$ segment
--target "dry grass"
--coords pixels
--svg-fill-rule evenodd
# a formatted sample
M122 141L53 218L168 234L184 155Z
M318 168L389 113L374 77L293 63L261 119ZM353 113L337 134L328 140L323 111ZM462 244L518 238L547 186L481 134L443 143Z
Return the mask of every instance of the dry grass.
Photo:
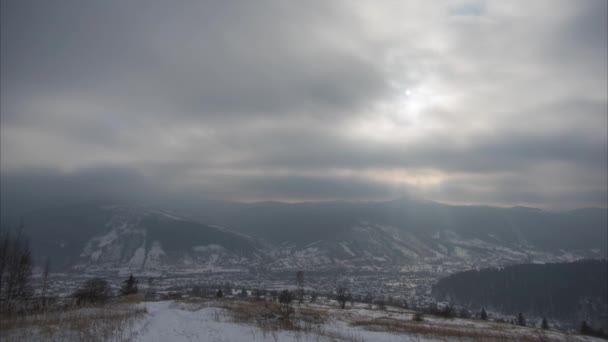
M133 329L134 323L145 315L146 309L130 303L117 303L104 306L93 306L50 311L38 314L0 318L0 336L2 341L54 341L58 340L65 341L129 341L137 334Z
M121 303L127 303L136 304L144 301L145 300L143 295L141 294L132 294L122 297L121 298Z
M231 321L238 323L253 323L264 331L281 330L286 330L306 332L318 330L319 326L326 322L328 318L328 312L320 310L270 302L247 302L235 301L233 302L223 302L221 307L226 310Z
M319 341L334 341L357 342L365 342L362 338L352 333L327 330L322 326L332 318L330 313L327 310L302 306L281 304L270 302L262 302L224 301L218 306L224 309L224 316L220 312L216 312L216 320L220 321L226 319L232 322L242 324L252 324L259 328L269 340L278 341L278 331L289 331L298 339L303 339L308 337L312 340Z
M278 341L281 334L287 333L301 340L365 342L361 335L372 334L364 331L407 335L407 340L428 339L440 341L468 341L479 342L483 341L562 342L579 342L583 340L580 336L489 322L438 319L430 317L418 322L411 319L415 312L387 311L338 310L331 306L313 305L288 305L271 302L218 299L187 298L170 304L181 310L196 312L204 308L214 308L215 321L252 325L252 331L259 327L263 335L263 340ZM0 317L0 341L57 341L130 341L137 335L135 323L146 314L145 308L138 304L142 298L134 296L122 299L121 302L99 307L74 308L69 310L9 318Z
M538 329L518 329L507 325L495 324L484 327L475 327L433 323L383 317L374 319L364 320L358 320L351 323L352 326L359 326L371 331L379 331L428 337L439 340L450 341L496 341L500 342L507 341L536 342L571 341L578 341L574 336L564 338L565 335L558 336Z
M217 311L215 319L219 321L229 321L241 324L251 324L261 329L269 340L277 339L277 332L282 330L289 331L300 337L308 336L315 340L363 342L362 337L355 331L331 329L332 322L341 321L354 327L360 327L368 331L385 332L396 334L407 334L409 338L413 340L425 338L441 341L471 341L475 342L490 341L502 342L511 341L534 342L581 342L580 336L571 335L531 328L524 328L503 324L487 322L480 325L471 321L469 325L447 320L436 320L414 321L410 318L414 313L392 312L386 312L391 315L400 315L398 318L385 316L372 319L367 318L359 312L348 310L337 310L330 308L277 304L279 303L251 301L214 300L189 303L195 307L209 306L224 309Z

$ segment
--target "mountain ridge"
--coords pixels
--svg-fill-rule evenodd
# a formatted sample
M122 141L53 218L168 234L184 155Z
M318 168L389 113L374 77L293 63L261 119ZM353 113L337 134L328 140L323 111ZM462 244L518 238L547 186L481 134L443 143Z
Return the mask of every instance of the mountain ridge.
M588 209L563 212L531 211L526 208L462 207L433 202L398 199L386 202L344 202L293 204L236 204L218 209L212 206L190 211L186 216L174 210L161 210L149 205L114 205L86 204L36 211L25 217L26 227L31 236L35 256L56 259L57 266L70 270L153 269L203 271L234 269L245 271L253 267L262 267L271 270L291 270L295 269L320 270L343 269L377 271L407 271L430 268L444 273L487 265L498 266L524 262L566 261L589 257L601 258L606 256L606 209Z

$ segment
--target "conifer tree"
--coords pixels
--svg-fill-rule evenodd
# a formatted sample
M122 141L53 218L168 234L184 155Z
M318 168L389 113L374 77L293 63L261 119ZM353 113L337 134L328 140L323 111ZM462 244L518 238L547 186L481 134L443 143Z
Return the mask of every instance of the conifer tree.
M121 296L125 296L138 293L138 288L137 283L138 285L138 280L131 274L128 279L125 280L120 290Z
M580 333L584 335L588 335L589 334L591 329L590 328L586 321L582 321L581 324L580 329Z
M549 329L549 326L547 321L546 318L543 318L542 320L541 327L542 329L547 330Z
M482 308L480 315L480 318L483 320L487 320L488 318L488 316L485 310L485 308Z
M517 324L520 326L526 326L525 318L524 317L522 313L520 312L517 317Z

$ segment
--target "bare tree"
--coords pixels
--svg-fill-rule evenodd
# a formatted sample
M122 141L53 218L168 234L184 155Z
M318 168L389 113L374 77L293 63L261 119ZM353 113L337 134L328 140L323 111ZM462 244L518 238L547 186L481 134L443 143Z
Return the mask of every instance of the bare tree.
M297 290L297 294L298 304L302 304L304 296L304 272L300 270L296 274L296 283L298 288Z
M318 297L318 293L316 291L312 291L310 294L310 303L314 303Z
M345 309L345 304L350 300L351 296L350 290L344 285L339 285L336 290L336 299L340 304L341 309Z
M10 232L3 233L0 243L0 272L0 285L0 302L2 309L8 310L12 310L18 301L22 301L28 298L32 295L31 281L32 267L32 258L29 240L23 231L23 225L22 223L15 235Z
M5 274L6 267L8 263L9 255L9 248L10 242L9 238L10 236L8 231L4 232L0 229L0 299L3 299L3 294Z
M153 277L149 277L147 280L147 286L145 294L145 298L155 298L156 294L154 287L154 279Z
M44 265L42 277L42 287L41 294L42 306L46 308L46 304L47 300L46 298L48 287L48 280L50 269L50 258L47 257Z
M371 310L373 303L373 296L371 292L367 292L363 298L363 302L368 304L368 306Z

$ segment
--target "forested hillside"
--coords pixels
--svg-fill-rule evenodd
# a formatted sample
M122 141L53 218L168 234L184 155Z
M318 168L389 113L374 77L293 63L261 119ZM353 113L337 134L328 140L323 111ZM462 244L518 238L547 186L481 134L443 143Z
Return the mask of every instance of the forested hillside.
M606 260L585 260L570 263L524 264L511 266L500 269L491 269L473 270L454 274L440 280L433 288L433 293L438 299L450 301L454 304L477 308L484 307L511 314L524 313L572 322L576 324L584 320L606 327L608 320L608 264Z

